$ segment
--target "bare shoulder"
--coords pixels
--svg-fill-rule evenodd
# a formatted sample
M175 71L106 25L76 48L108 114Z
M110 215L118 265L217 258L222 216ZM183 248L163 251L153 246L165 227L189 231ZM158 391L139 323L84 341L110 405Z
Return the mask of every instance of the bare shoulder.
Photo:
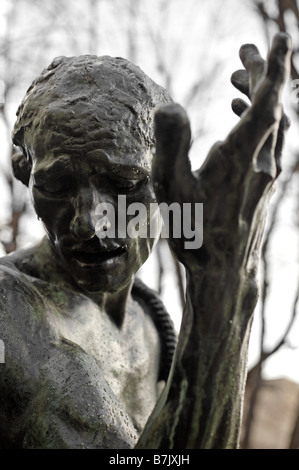
M1 338L5 343L7 347L7 352L15 353L25 347L26 338L33 338L38 331L46 331L44 317L46 309L45 300L40 294L31 281L29 276L22 272L18 268L15 262L15 258L13 255L0 258L0 324Z
M26 299L26 295L28 296L28 300L32 300L32 296L38 293L33 289L33 284L30 280L30 276L20 270L18 263L19 256L22 256L22 252L17 252L15 254L4 256L0 258L0 305L4 306L10 303L14 304L20 301L23 303Z

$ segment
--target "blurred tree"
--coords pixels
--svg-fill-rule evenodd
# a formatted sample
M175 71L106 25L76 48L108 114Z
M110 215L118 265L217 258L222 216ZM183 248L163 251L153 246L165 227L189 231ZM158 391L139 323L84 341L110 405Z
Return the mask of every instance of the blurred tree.
M186 108L193 124L193 145L195 149L200 137L211 135L214 130L208 117L209 105L212 95L220 95L222 75L228 56L228 48L220 53L218 49L219 42L231 41L229 34L231 19L236 14L228 5L232 2L216 0L214 2L189 0L188 5L182 0L167 1L163 0L142 1L138 0L91 0L79 1L53 0L43 3L36 0L4 0L2 7L4 16L3 27L0 31L0 78L4 84L5 96L0 111L6 134L6 145L2 146L0 163L3 182L7 194L5 211L0 220L0 238L9 252L35 238L32 229L25 236L26 220L33 217L31 206L27 203L26 190L11 178L10 163L11 158L10 131L13 124L13 113L33 78L58 55L99 54L122 55L137 63L155 80L169 89L175 100ZM157 256L160 275L157 290L162 290L163 278L166 271L161 263L170 257L165 243L162 256ZM173 268L178 275L178 282L181 301L183 297L184 272L174 260ZM194 150L193 154L196 167L206 156Z
M198 1L194 0L97 0L50 0L46 2L35 0L2 0L3 23L0 29L0 71L1 89L0 116L5 132L0 158L1 184L6 195L2 201L2 214L0 218L0 238L8 252L35 238L32 227L24 238L22 221L33 216L26 197L27 191L11 179L10 164L11 156L10 133L16 108L33 78L57 55L99 54L123 55L139 65L154 79L169 89L175 100L186 108L191 118L194 142L191 154L192 164L198 167L205 157L201 149L204 138L222 138L231 127L231 123L218 116L211 104L211 97L221 109L220 97L224 95L223 84L223 74L230 75L231 43L238 38L249 19L244 12L245 6L231 0ZM251 0L262 21L268 43L276 30L294 32L293 37L298 38L298 3L293 0L276 0L264 2ZM270 215L263 260L263 283L262 310L264 312L269 290L269 246L278 218L279 208L290 193L294 199L299 167L297 148L284 170L276 199L277 204ZM169 270L173 270L177 275L181 304L184 300L184 273L180 265L170 257L166 243L162 242L156 253L157 266L154 285L163 294L165 282ZM292 78L297 80L299 45L295 43L292 66ZM299 122L298 99L293 105L296 126ZM265 352L263 333L260 358L269 357L269 351ZM260 371L263 366L259 359Z
M276 245L276 233L281 226L288 223L291 229L299 235L299 207L298 203L299 197L298 191L299 149L297 141L294 147L288 146L284 156L283 171L278 181L277 194L273 201L272 210L269 215L267 228L264 238L261 263L261 284L262 290L260 304L261 330L259 357L254 367L249 371L247 383L248 392L247 396L248 402L247 413L244 417L244 432L242 444L242 448L250 448L250 440L252 427L256 411L258 395L262 381L262 374L265 362L284 346L289 346L288 337L297 317L299 300L299 274L297 270L297 277L294 283L293 303L290 307L289 318L285 326L285 330L275 344L270 347L266 347L267 331L267 310L271 288L274 283L273 276L273 267L271 261ZM274 0L266 1L252 0L253 8L262 22L268 45L271 37L278 31L286 32L291 35L293 42L293 50L291 62L291 86L297 88L299 73L298 68L299 46L298 37L299 15L298 0ZM296 127L298 133L299 117L299 100L294 91L286 98L287 112L291 116L292 126ZM293 208L291 212L291 221L284 218L283 213L286 201ZM298 268L298 251L293 254ZM283 315L282 319L287 317L285 312L281 312ZM283 290L278 294L283 295Z
M10 143L10 134L13 123L12 115L12 106L16 108L30 83L57 54L58 44L63 43L63 53L68 55L81 53L82 41L77 32L79 21L85 33L83 39L91 53L96 53L98 45L98 8L101 0L88 0L82 13L82 5L75 1L71 6L69 2L53 0L46 3L42 3L35 0L9 0L2 5L4 26L0 31L0 76L4 91L0 111L6 137L6 145L2 146L0 163L1 167L2 185L7 189L6 205L0 224L0 238L7 252L11 252L18 247L34 238L34 233L30 233L24 238L19 226L23 218L33 218L31 206L28 202L26 189L12 178L10 164L13 149ZM71 22L74 5L76 14L76 23Z

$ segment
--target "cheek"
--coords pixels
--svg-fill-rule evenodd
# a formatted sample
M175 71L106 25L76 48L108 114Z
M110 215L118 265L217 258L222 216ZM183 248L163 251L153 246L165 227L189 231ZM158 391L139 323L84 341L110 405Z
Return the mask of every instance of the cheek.
M162 226L162 218L156 201L152 199L146 204L140 204L141 206L137 216L132 216L128 218L129 222L128 227L128 235L131 240L133 251L134 249L134 257L138 270L149 256L157 243L160 237ZM137 209L135 202L133 207Z
M158 238L160 234L161 223L160 214L157 201L151 185L147 185L143 190L132 196L126 196L126 209L121 210L122 215L125 211L126 219L128 223L128 228L132 228L134 234L135 232L135 228L142 234L142 238ZM121 209L118 205L118 210ZM130 237L130 230L128 230L129 234Z

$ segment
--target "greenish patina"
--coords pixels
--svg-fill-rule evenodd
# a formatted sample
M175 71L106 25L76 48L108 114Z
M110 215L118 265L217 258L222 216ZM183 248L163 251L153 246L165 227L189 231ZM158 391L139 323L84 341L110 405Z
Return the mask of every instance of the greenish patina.
M267 62L263 61L254 45L242 46L240 56L245 69L232 75L233 84L251 99L250 107L241 100L233 101L233 108L241 119L224 142L216 144L199 170L192 173L188 157L191 135L189 121L184 110L172 101L167 92L149 79L140 69L124 59L92 56L58 58L32 83L20 107L13 135L14 144L22 151L13 160L14 175L28 186L37 215L43 222L47 235L39 244L0 259L0 335L5 344L5 363L0 366L0 448L148 448L157 449L236 448L238 443L246 370L248 339L258 290L256 278L266 210L279 171L284 132L288 126L280 101L290 59L290 39L281 33L275 39ZM126 195L128 203L141 202L147 208L153 202L204 203L204 243L200 249L185 250L183 238L170 238L169 243L174 254L186 269L186 303L177 345L171 322L156 295L135 279L135 274L148 257L160 236L160 215L155 213L155 237L103 237L107 224L96 231L95 209L104 201L116 209L118 195ZM140 224L150 223L146 217Z

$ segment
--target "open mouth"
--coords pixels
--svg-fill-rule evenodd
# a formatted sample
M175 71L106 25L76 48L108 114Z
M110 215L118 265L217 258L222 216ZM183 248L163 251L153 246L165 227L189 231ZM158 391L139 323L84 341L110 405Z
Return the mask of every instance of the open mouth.
M90 252L80 251L73 251L73 256L81 265L90 266L88 267L98 266L102 264L112 262L118 258L125 253L126 253L126 249L123 247L118 247L110 250Z

